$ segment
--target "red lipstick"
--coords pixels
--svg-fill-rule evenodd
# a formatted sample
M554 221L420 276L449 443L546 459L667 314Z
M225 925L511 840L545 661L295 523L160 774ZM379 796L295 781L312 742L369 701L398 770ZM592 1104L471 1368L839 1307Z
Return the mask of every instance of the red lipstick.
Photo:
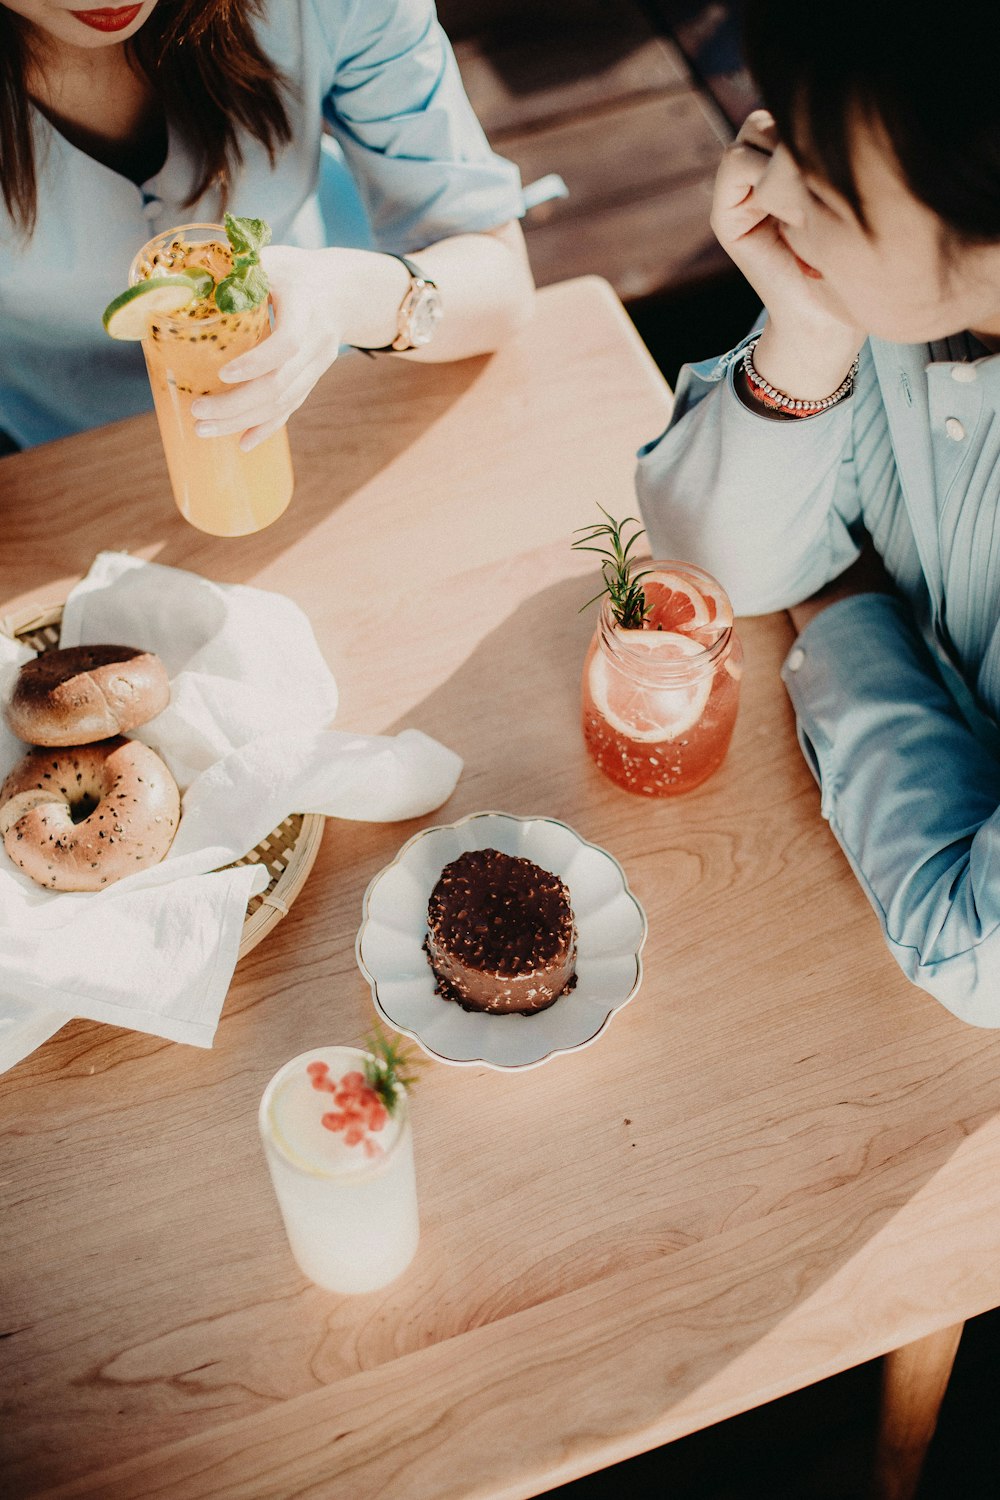
M140 3L128 6L113 8L102 8L87 10L73 10L69 12L79 21L95 30L108 33L119 31L130 25L138 15L142 7Z

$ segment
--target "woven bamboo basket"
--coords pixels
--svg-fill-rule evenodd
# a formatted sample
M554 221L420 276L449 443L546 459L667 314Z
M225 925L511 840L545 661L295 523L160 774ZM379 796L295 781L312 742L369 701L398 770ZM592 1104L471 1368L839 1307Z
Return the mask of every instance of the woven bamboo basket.
M323 816L313 814L292 814L235 864L263 863L269 875L268 885L263 892L251 898L248 904L238 956L244 957L287 913L306 880L318 853L325 823ZM58 646L63 605L59 604L12 614L0 620L0 630L9 637L18 639L40 653Z

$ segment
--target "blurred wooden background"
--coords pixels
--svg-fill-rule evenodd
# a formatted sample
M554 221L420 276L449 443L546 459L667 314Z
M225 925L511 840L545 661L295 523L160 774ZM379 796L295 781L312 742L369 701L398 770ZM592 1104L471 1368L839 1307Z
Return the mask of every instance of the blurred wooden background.
M735 7L715 0L439 0L439 14L452 39L467 90L494 148L518 164L526 184L553 172L563 178L569 194L531 209L523 225L538 284L587 273L601 274L614 286L671 383L682 361L721 352L745 332L757 315L758 301L716 242L709 225L712 185L721 153L757 99L741 60Z

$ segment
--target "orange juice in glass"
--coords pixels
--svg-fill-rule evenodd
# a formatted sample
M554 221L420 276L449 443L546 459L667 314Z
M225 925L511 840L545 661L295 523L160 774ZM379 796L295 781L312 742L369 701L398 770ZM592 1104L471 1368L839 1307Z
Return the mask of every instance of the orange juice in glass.
M260 343L270 332L268 300L234 313L219 310L211 291L178 308L148 313L142 344L173 493L181 514L194 526L215 536L234 537L258 531L275 521L289 505L294 483L287 433L283 428L247 453L239 447L239 434L214 437L197 437L190 406L197 397L231 390L217 376L221 366ZM224 226L216 224L186 224L149 241L136 255L129 272L130 288L152 278L207 269L216 284L233 271L233 252Z

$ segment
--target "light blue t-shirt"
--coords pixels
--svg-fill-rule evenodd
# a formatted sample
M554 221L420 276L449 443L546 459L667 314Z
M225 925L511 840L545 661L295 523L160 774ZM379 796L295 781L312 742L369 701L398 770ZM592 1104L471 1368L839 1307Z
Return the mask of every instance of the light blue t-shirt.
M848 597L820 612L796 640L781 674L794 705L802 747L821 789L821 808L879 919L889 950L907 976L966 1022L1000 1027L1000 359L963 334L928 345L903 346L872 339L863 346L853 397L802 421L776 422L746 408L733 389L732 371L744 347L681 372L671 426L641 452L638 475L639 502L655 556L687 558L704 566L725 585L739 614L767 613L801 601L844 571L856 559L864 532L870 537L897 591Z
M283 97L292 127L292 141L270 162L262 144L245 137L243 163L234 176L227 207L235 213L267 219L275 242L308 248L330 243L356 243L357 200L344 202L344 236L338 234L336 203L321 214L318 195L324 118L329 124L364 205L374 247L406 253L454 233L492 229L524 213L518 169L493 153L466 97L451 49L437 21L432 0L269 0L257 32L263 49L293 86ZM113 341L102 330L103 307L125 286L133 255L147 239L185 222L218 221L222 210L215 188L187 207L196 165L173 127L163 168L140 187L72 146L37 110L33 117L39 185L37 226L29 242L19 237L0 203L0 427L24 447L132 415L152 406L140 346Z

